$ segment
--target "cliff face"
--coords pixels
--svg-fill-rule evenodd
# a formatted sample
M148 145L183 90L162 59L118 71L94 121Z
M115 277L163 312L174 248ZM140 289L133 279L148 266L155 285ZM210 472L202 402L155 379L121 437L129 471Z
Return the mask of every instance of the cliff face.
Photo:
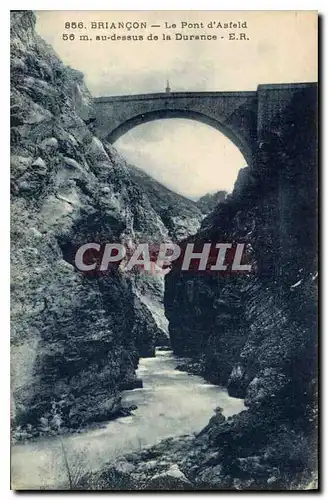
M166 313L169 319L172 344L177 352L197 358L208 375L226 384L231 376L236 386L238 379L245 389L249 382L262 370L275 366L290 365L289 354L303 360L303 356L314 359L313 350L316 303L315 299L316 247L316 114L315 89L310 88L297 94L284 115L271 125L271 132L261 138L255 164L240 171L233 193L205 219L199 232L187 241L244 242L252 269L251 273L223 275L211 273L200 275L179 271L178 266L166 277ZM300 117L299 107L302 106L304 116Z
M187 237L196 233L200 226L202 220L204 216L198 206L198 203L186 198L183 196L173 192L142 171L142 170L134 166L128 165L129 171L132 178L142 189L147 196L153 208L158 214L169 232L170 238L174 241L179 241Z
M244 398L249 412L236 417L228 424L210 425L202 438L207 437L209 446L221 451L222 478L233 468L234 474L251 487L268 487L265 483L281 455L280 476L274 481L281 486L300 480L301 471L315 468L315 441L314 426L316 410L316 235L316 88L308 88L295 94L284 115L277 118L260 138L254 165L241 171L232 194L204 220L201 229L190 241L245 242L252 271L247 274L216 275L209 273L202 276L180 271L177 267L166 277L165 304L172 346L176 353L191 357L190 366L210 380L227 386L231 395ZM245 470L240 460L255 454L265 468L257 474L255 461ZM286 450L278 449L277 436L280 432L286 438ZM300 451L297 442L307 443ZM270 453L276 456L270 463ZM268 455L263 458L265 448Z
M160 333L153 316L136 291L137 277L118 271L93 277L78 273L73 266L74 252L80 245L90 242L162 242L168 240L168 231L147 198L132 180L124 161L111 146L101 143L92 133L93 112L91 96L85 87L80 73L63 65L51 48L34 32L35 18L32 12L13 12L11 22L11 96L12 252L12 398L14 423L22 426L30 424L46 428L63 426L76 427L90 421L107 419L120 412L120 389L137 385L135 371L139 356L153 355L156 336Z
M214 193L208 193L199 198L196 203L199 208L201 212L207 215L208 214L214 210L217 204L223 202L227 196L228 192L224 190L220 190Z

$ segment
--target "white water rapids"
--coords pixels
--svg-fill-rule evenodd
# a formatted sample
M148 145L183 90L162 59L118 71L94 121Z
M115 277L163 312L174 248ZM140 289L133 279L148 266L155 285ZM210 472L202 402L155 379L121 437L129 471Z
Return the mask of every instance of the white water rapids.
M174 369L180 361L169 351L157 351L155 358L141 358L137 374L143 381L143 388L123 392L123 403L138 405L132 416L123 417L109 422L98 428L94 428L79 434L62 435L62 439L67 455L69 466L73 476L97 470L106 463L132 451L136 451L145 446L154 445L164 438L198 432L208 423L215 407L221 406L226 417L244 410L243 400L229 397L225 389L205 382L201 377ZM67 485L67 475L61 443L59 437L49 437L26 443L13 446L11 454L12 489L55 489L62 485Z

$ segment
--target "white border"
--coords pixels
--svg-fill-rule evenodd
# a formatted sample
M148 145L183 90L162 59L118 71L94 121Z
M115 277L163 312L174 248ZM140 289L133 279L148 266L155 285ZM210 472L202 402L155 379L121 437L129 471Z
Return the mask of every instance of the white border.
M8 292L9 278L9 243L8 239L9 229L8 191L9 181L9 32L9 10L77 10L229 10L318 10L323 17L328 11L328 5L327 0L319 0L315 2L310 0L267 0L264 7L263 1L258 0L231 0L227 2L222 2L211 0L157 0L153 2L146 0L135 1L131 0L82 0L78 2L70 0L32 0L28 2L21 0L16 0L9 3L3 0L0 9L0 44L2 55L7 54L2 59L0 82L1 86L1 134L0 197L1 250L0 303L1 310L0 315L1 325L0 338L1 368L0 399L1 408L0 433L1 438L0 467L0 483L1 499L13 498L14 492L9 491L9 357L9 296ZM327 184L328 175L324 175L326 165L323 148L328 138L326 133L322 133L321 144L322 168L320 189L328 193ZM321 372L328 357L327 342L323 343L325 331L323 322L321 334L322 363ZM321 473L322 488L324 487L328 469L323 462ZM327 213L328 205L323 199L324 227L328 220ZM322 36L322 54L327 54L327 37ZM324 132L324 124L327 108L323 106L321 128ZM327 385L327 370L322 375L322 386ZM93 493L81 495L75 492L75 498L89 498ZM321 313L328 309L328 299L321 305ZM40 498L38 493L29 493L28 498ZM325 408L321 408L321 420L324 424ZM61 498L71 498L69 493L62 492ZM324 83L325 68L322 68L321 82ZM138 498L149 498L149 494L138 494ZM323 248L327 249L326 238L322 238ZM217 492L220 497L234 494ZM192 497L196 493L184 494L184 498ZM325 450L328 439L324 439L322 445ZM327 86L322 84L322 95L325 91ZM265 493L256 493L257 497L265 496ZM327 271L323 270L324 278L327 278ZM129 494L119 493L121 498ZM324 55L320 63L324 64ZM116 495L111 491L109 495ZM277 493L274 497L284 493Z
M79 0L79 2L68 0L31 0L27 3L23 0L16 0L11 2L10 9L53 10L94 10L323 10L325 5L324 1L314 2L310 0L266 0L265 5L259 0L251 0L247 2L240 0L231 0L228 2L221 2L213 0L191 0L187 1L175 0L156 0L156 2L152 2L148 0L120 0L122 1L114 0L110 1L102 0ZM317 6L321 3L321 7Z

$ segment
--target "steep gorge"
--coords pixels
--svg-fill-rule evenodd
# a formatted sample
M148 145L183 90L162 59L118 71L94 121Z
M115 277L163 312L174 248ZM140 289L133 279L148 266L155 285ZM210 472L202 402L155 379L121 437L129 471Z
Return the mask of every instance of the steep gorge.
M201 374L210 381L227 386L232 396L244 397L247 410L232 418L214 417L201 434L166 442L127 459L129 473L112 470L111 465L99 472L93 484L115 487L118 476L124 488L141 489L155 487L154 474L161 475L160 488L253 489L303 489L314 482L316 474L316 372L317 368L316 335L316 88L307 88L296 93L286 111L267 127L270 132L260 133L254 163L241 171L232 194L207 216L197 234L193 236L202 217L197 207L170 194L124 162L112 146L103 143L94 135L92 99L83 82L83 75L63 65L51 48L35 32L35 17L31 12L13 12L11 34L12 246L12 380L13 426L31 429L37 436L40 429L79 428L90 422L110 419L122 413L121 390L139 385L135 372L140 356L153 356L155 343L164 336L154 318L161 302L163 282L117 271L95 277L79 274L71 264L75 249L87 242L147 241L155 244L184 237L191 241L245 241L252 268L252 273L240 275L194 275L174 268L166 278L165 305L172 346L176 354L190 358L187 368ZM181 471L185 479L172 484L165 474L169 464ZM180 210L172 217L172 206L175 201Z
M316 200L317 194L316 85L297 90L283 114L278 114L268 128L269 132L260 131L257 152L253 165L241 170L232 194L205 218L197 234L188 238L188 242L244 242L252 269L249 273L231 274L196 273L181 271L179 264L174 264L171 272L166 276L165 309L169 322L171 344L175 353L189 358L183 368L199 374L213 382L227 386L230 395L243 398L247 410L226 419L219 409L199 435L166 440L154 447L126 456L124 465L109 464L92 477L86 477L81 484L121 489L200 490L291 490L317 489L318 485L317 314L317 219Z

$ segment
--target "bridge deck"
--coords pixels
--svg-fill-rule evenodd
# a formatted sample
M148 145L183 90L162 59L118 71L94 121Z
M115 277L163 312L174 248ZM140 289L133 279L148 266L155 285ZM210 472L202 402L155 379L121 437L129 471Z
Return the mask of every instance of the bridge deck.
M306 87L318 85L316 82L303 82L299 83L288 83L266 84L259 84L257 90L251 91L247 90L243 91L205 91L195 92L191 91L179 92L167 92L143 94L122 95L112 96L102 96L93 98L95 102L106 102L119 101L159 99L168 98L203 97L255 97L257 94L259 89L276 90L281 90L290 88L291 90Z
M194 98L215 97L256 97L258 91L229 91L223 92L217 91L207 91L205 92L172 92L168 93L164 92L160 93L140 94L131 95L115 96L107 96L95 97L93 101L98 102L126 101L146 100L157 99L182 98L186 98L190 97Z

